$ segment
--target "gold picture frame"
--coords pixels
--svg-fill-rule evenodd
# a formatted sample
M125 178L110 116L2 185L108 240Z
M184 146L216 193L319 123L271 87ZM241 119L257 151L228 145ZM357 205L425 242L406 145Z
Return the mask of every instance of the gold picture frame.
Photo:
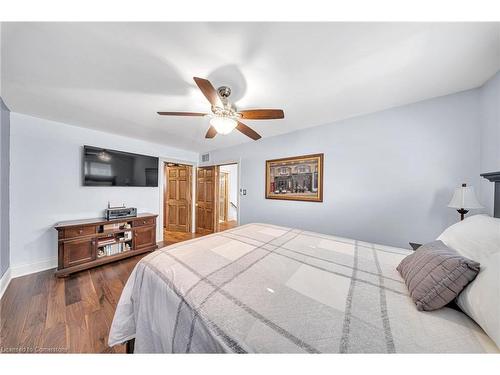
M324 155L322 154L315 154L269 160L266 160L266 178L265 195L266 199L291 200L300 201L319 202L323 202L323 163Z

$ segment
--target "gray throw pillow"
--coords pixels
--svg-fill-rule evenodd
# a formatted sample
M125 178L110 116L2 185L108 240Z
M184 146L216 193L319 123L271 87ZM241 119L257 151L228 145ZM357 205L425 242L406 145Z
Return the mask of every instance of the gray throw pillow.
M435 241L424 245L402 260L397 269L405 281L411 297L419 310L429 311L439 309L455 299L459 294L477 275L480 268L480 264L462 256L456 251L448 247L441 241Z

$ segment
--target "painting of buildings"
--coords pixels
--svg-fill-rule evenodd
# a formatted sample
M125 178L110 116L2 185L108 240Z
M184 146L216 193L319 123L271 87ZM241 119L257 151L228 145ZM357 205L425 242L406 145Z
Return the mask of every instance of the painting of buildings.
M299 200L322 202L323 160L323 154L314 154L295 157L271 160L266 161L266 199L272 199Z

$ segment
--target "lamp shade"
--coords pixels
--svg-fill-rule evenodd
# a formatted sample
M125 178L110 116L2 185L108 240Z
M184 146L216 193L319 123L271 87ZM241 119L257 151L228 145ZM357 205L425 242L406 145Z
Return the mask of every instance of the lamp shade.
M460 209L460 208L467 209L476 209L484 207L477 201L473 186L467 186L466 187L464 183L461 187L456 188L453 196L448 206L448 207Z

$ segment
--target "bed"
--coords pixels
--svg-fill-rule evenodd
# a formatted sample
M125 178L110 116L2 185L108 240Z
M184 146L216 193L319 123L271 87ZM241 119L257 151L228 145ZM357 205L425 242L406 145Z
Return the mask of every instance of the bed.
M160 353L445 353L475 353L498 352L497 346L472 319L460 311L447 307L431 312L417 311L395 266L411 251L402 249L267 224L254 223L241 226L234 229L165 247L145 257L138 263L126 284L116 310L109 337L110 347L135 338L135 352Z

